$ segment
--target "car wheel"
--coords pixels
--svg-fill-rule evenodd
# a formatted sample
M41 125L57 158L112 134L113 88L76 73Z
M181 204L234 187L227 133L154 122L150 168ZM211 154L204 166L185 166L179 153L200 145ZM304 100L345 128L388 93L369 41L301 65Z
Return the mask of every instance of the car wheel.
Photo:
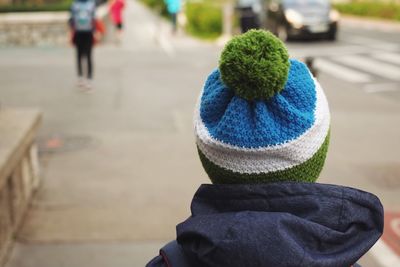
M336 32L329 32L328 35L328 40L333 41L337 40L336 39Z
M288 35L286 27L282 25L279 25L277 28L277 36L280 40L284 41L284 42L288 40Z

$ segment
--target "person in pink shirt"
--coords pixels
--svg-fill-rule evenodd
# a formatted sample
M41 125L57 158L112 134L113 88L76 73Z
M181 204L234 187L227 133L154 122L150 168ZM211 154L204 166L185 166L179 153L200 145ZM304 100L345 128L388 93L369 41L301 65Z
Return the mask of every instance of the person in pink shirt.
M118 41L120 41L123 27L122 14L122 12L125 6L125 0L110 0L109 3L109 14L111 19L117 30L117 37Z

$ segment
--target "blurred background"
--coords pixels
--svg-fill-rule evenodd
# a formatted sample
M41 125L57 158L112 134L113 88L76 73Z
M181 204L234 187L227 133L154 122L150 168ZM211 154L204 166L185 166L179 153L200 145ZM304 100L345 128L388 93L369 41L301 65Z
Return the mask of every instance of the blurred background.
M96 1L96 19L101 27L92 51L93 76L89 87L83 87L76 73L76 54L69 27L71 0L0 0L0 262L6 267L61 267L144 266L168 240L175 239L175 226L189 216L191 198L200 184L209 182L198 158L192 131L192 116L197 97L207 76L218 64L219 55L225 43L234 35L256 27L270 30L286 43L291 57L305 61L319 80L327 95L332 114L330 151L319 182L350 186L371 192L379 196L385 208L385 232L382 238L360 262L365 267L400 267L400 0L266 0L215 1L209 0L184 0L174 13L163 0L126 0L122 13L123 29L116 28L109 1Z

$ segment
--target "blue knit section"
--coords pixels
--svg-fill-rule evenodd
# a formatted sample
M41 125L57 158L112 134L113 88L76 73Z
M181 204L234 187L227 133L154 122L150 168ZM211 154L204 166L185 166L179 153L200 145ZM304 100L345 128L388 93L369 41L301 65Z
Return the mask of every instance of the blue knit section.
M285 87L280 93L268 100L251 102L234 95L233 91L224 85L220 77L219 70L213 71L207 79L201 100L200 115L211 136L216 139L231 145L248 148L252 148L265 147L284 143L297 138L313 125L315 119L314 112L316 105L316 92L314 83L305 64L296 60L290 60L291 64L287 81Z

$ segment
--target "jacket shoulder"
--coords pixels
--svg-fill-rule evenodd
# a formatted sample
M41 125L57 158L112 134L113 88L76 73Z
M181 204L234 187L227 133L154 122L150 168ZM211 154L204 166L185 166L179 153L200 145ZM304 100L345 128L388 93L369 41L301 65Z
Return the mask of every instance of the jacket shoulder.
M192 258L183 251L182 247L178 244L176 240L170 242L160 249L160 255L156 257L147 264L146 267L199 267L197 260Z
M147 267L168 267L165 262L161 255L157 256L150 261L146 266Z

